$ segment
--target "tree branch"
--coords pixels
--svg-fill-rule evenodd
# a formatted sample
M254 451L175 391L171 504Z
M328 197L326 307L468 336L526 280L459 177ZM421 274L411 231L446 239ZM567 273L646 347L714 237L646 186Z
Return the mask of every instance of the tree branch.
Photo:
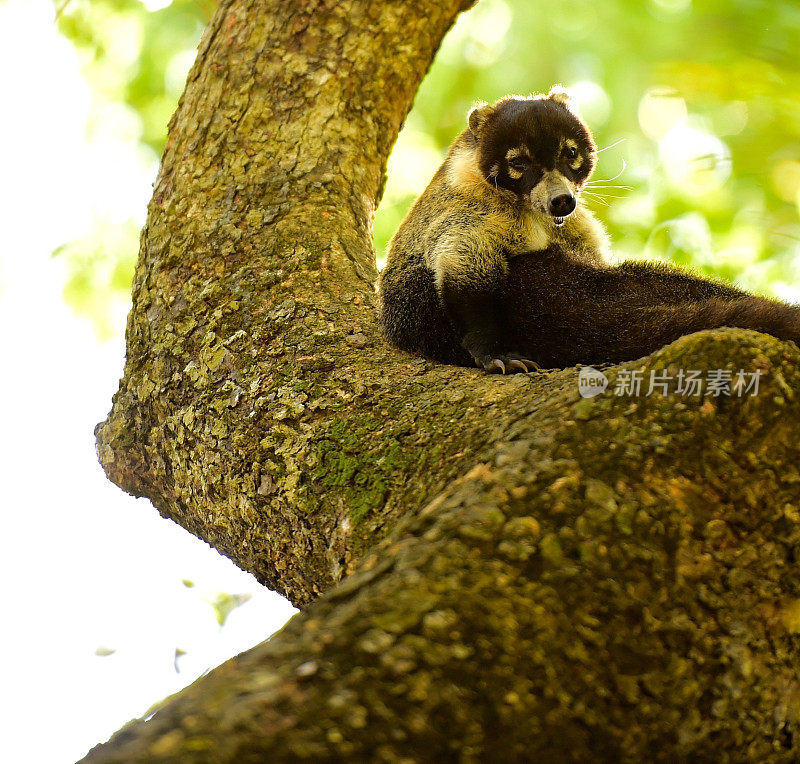
M414 399L423 407L431 389L421 375L426 364L398 356L382 344L374 328L374 255L371 242L371 218L381 190L386 159L419 84L446 30L467 2L333 0L222 2L206 33L174 119L143 235L128 326L126 370L108 420L97 429L98 454L110 479L129 493L150 498L157 508L297 604L305 604L349 569L369 540L391 528L406 502L425 495L433 472L464 445L443 443L432 452L429 438L415 433ZM448 413L433 406L432 395L417 427ZM450 464L437 484L458 469ZM440 386L459 372L448 370Z
M360 569L296 617L273 639L228 662L163 705L150 721L133 723L87 761L397 761L404 760L611 761L793 761L800 752L797 725L800 576L794 563L800 543L797 423L800 419L800 353L794 346L742 329L691 334L643 361L607 370L612 386L621 369L672 369L759 368L765 375L757 397L578 397L575 370L552 373L536 383L522 377L498 380L502 405L482 410L491 436L472 469L448 485L421 511L407 511L405 523L361 561ZM505 420L508 405L517 413L516 422Z

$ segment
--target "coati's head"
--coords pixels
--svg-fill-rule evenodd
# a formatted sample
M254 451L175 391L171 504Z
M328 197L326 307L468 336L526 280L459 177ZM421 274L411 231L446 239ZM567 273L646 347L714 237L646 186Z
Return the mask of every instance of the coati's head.
M552 218L557 226L577 208L576 196L593 171L596 158L596 145L589 129L570 107L568 95L562 88L554 88L546 95L505 97L494 104L478 104L468 116L469 132L477 139L479 169L484 178L497 189L514 195L520 200Z

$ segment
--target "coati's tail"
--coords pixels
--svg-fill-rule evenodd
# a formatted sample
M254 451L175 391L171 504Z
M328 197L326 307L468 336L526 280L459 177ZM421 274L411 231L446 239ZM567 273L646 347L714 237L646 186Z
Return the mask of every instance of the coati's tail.
M382 271L379 281L380 311L379 317L383 333L389 341L400 348L447 364L472 366L473 362L469 354L460 345L459 339L445 313L435 288L433 272L423 265L413 266L407 263L403 265L390 264Z
M576 263L553 250L536 260L519 258L512 262L509 284L509 301L519 308L512 313L511 329L517 336L516 346L543 367L552 368L579 364L616 363L643 357L687 334L707 329L734 327L756 330L800 344L800 307L746 293L733 287L699 278L673 268L643 264L625 264L619 267L595 268Z
M800 307L753 295L749 295L735 300L719 299L712 299L696 305L698 323L704 324L701 328L713 328L725 326L745 328L770 334L782 340L791 340L800 346Z
M753 295L738 298L711 298L696 302L687 301L670 305L656 305L632 310L627 316L620 316L620 321L601 342L594 344L590 341L581 353L590 363L607 361L616 362L635 359L647 355L685 335L704 330L725 327L745 328L769 334L783 340L792 340L800 344L800 308Z

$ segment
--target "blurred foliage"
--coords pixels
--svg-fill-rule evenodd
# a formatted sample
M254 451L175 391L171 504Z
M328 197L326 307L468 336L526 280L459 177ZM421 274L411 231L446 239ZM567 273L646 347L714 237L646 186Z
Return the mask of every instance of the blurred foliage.
M604 0L564 0L554 3L519 0L481 0L450 32L419 92L391 158L385 195L375 219L375 243L380 263L387 242L410 205L431 178L451 141L464 127L466 113L475 99L493 100L505 94L543 91L556 82L567 85L604 150L595 177L626 188L606 188L606 198L589 203L610 229L618 257L666 258L751 288L800 301L800 7L790 0ZM159 153L202 29L214 8L211 1L173 0L70 0L57 24L83 56L86 77L99 104L117 103L138 121L133 139ZM65 249L74 277L68 290L72 301L90 313L102 313L102 290L128 289L138 243L129 231L124 246L102 227L88 239Z
M138 226L133 220L115 224L105 221L97 221L86 238L66 244L55 251L54 255L67 261L69 270L63 293L64 299L78 314L86 317L93 322L99 338L108 339L112 334L111 321L120 295L129 295L137 254Z
M167 124L176 108L201 35L216 5L211 0L54 0L58 29L74 46L81 60L83 74L92 91L92 106L87 126L87 140L101 140L110 136L138 144L141 163L155 167L167 137ZM121 221L98 220L85 238L60 248L55 254L66 261L69 274L64 293L67 302L92 321L100 338L111 336L115 323L113 313L123 295L128 298L138 249L139 231L144 210L130 210L130 219Z
M145 3L138 0L54 0L59 13L58 28L75 46L83 60L85 75L97 100L123 103L138 115L140 122L139 139L160 155L166 139L167 124L183 90L187 73L194 60L196 46L216 4L211 0L155 0Z
M473 11L462 16L447 38L420 90L389 164L387 189L375 221L375 242L379 258L407 209L435 171L449 143L465 126L465 115L475 99L493 100L505 94L546 91L553 83L564 83L571 91L601 148L622 141L601 153L596 179L618 178L608 184L632 187L605 189L606 199L588 202L610 229L617 257L665 258L755 289L800 301L800 8L796 2L755 0L643 0L565 0L555 3L520 0L481 0Z

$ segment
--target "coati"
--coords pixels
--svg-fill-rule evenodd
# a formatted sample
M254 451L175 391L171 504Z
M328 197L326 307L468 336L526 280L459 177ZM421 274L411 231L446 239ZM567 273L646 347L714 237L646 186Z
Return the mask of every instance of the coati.
M584 206L580 195L595 166L597 150L592 133L575 112L565 91L557 86L546 94L504 97L492 105L481 103L469 112L467 129L456 138L439 170L409 212L389 244L387 263L379 278L380 320L385 337L399 347L451 365L477 365L490 372L527 372L535 369L631 360L645 355L687 333L729 325L766 332L779 338L800 341L800 308L762 297L664 265L629 262L614 267L606 263L610 243L604 228Z

